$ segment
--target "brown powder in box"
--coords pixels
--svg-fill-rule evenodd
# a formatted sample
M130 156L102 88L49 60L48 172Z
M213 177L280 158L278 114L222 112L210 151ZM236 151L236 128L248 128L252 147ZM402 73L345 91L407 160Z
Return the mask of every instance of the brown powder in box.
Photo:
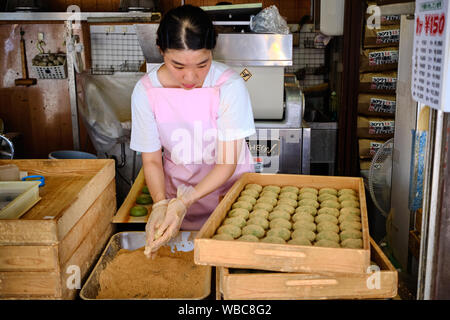
M177 251L172 253L170 247L162 247L158 252L158 256L153 260L147 258L144 254L144 248L130 251L122 248L110 263L108 263L104 270L100 273L99 280L100 287L97 299L128 299L133 298L142 299L163 298L172 299L181 298L185 299L194 298L202 298L205 294L205 286L210 283L207 279L208 273L208 267L204 266L198 266L194 264L194 251L187 252Z

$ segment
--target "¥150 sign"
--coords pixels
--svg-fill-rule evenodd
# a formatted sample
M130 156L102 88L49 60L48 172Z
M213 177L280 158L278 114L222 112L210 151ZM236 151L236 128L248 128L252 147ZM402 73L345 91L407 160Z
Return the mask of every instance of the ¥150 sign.
M436 109L448 112L450 111L450 99L449 66L449 53L446 49L450 43L449 38L449 30L447 21L449 13L448 0L416 0L415 23L415 28L413 54L412 75L411 90L413 98L417 101Z

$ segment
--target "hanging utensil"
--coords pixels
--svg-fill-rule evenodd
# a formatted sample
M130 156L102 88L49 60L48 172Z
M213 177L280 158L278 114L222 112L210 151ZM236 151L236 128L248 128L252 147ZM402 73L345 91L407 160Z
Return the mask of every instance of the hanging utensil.
M21 52L22 72L22 77L26 77L25 78L17 79L15 81L15 85L18 86L29 86L34 85L37 83L37 79L32 78L28 78L28 73L26 61L25 42L23 38L24 32L21 27L20 33L21 37L20 44Z

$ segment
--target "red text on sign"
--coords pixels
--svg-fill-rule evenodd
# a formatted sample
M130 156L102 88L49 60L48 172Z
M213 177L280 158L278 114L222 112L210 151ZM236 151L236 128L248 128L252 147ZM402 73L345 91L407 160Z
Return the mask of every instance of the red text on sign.
M424 16L424 22L419 16L416 20L416 34L421 35L423 30L426 35L433 36L438 35L442 35L444 31L445 25L445 14L428 14Z

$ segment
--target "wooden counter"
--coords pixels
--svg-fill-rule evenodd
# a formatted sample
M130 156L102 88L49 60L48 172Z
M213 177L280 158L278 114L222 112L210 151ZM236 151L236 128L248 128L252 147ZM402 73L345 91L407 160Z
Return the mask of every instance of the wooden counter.
M17 165L21 171L27 171L29 175L36 174L45 176L45 185L39 189L42 200L19 219L11 220L0 220L0 299L74 299L88 272L113 232L111 220L116 210L115 167L113 160L80 160L0 160L0 165L13 163Z

